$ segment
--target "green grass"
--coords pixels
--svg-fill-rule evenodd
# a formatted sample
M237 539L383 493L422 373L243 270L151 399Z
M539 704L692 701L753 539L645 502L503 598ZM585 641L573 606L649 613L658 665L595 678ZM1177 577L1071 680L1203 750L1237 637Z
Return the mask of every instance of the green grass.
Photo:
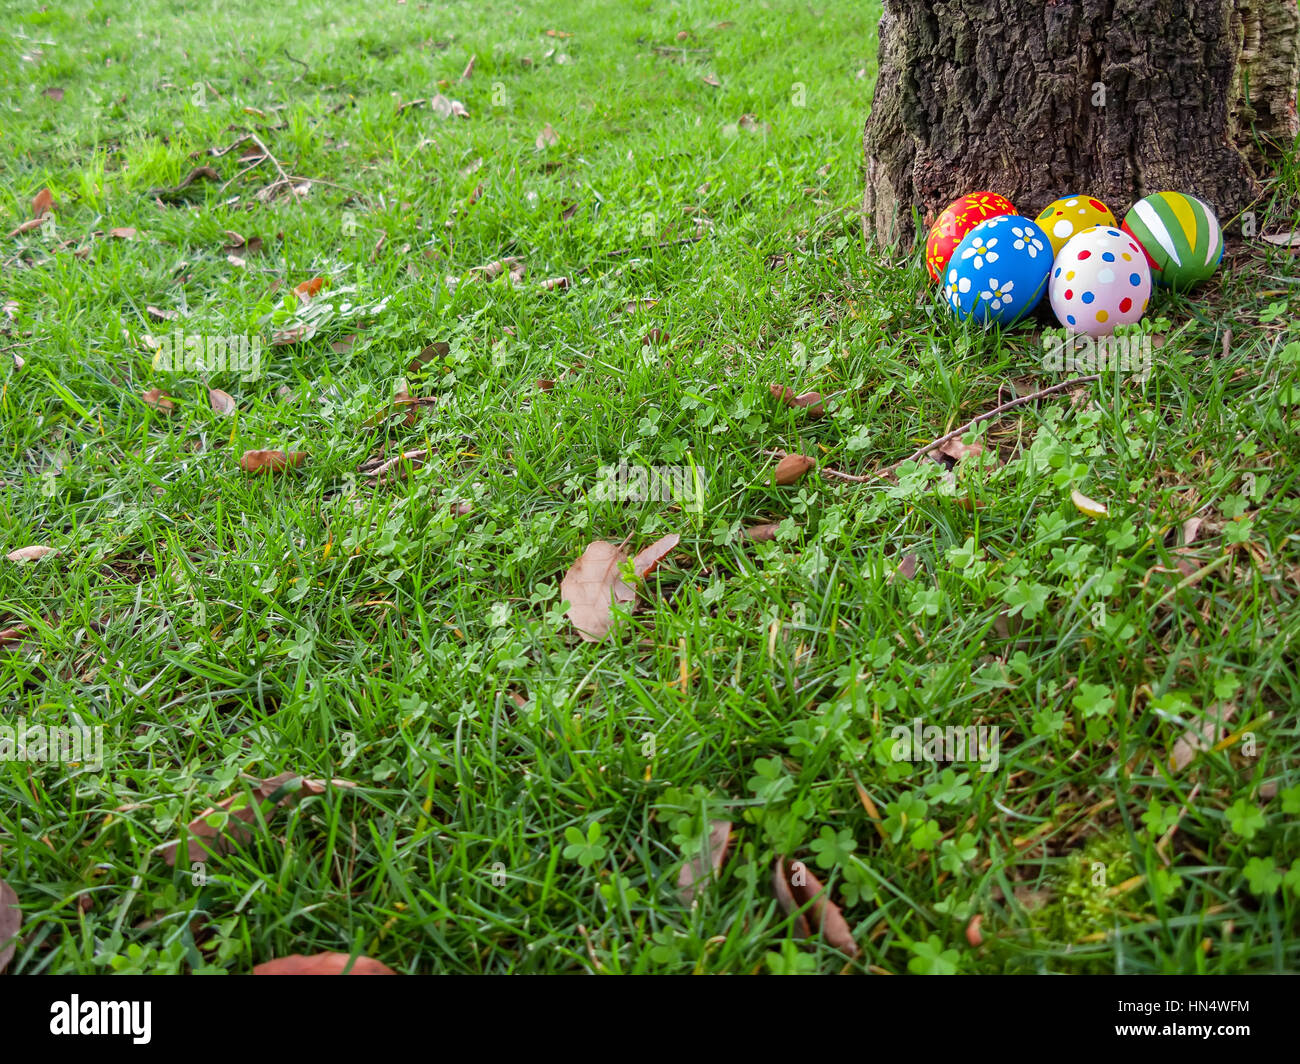
M902 467L897 480L860 485L815 475L774 487L769 451L798 451L846 473L870 473L995 405L1001 386L1046 387L1039 324L988 332L954 323L935 301L918 256L880 252L860 239L861 132L874 76L875 4L590 4L498 3L195 6L149 0L136 4L6 5L0 37L0 232L19 226L43 186L60 202L54 225L0 243L0 547L57 547L37 563L0 562L0 630L27 626L0 645L3 720L103 726L104 766L0 762L0 869L25 913L12 972L243 971L276 955L362 951L403 972L686 971L1267 972L1300 965L1297 457L1300 346L1293 258L1253 243L1193 297L1158 296L1143 335L1164 337L1146 381L1116 374L980 427L998 461ZM673 531L682 536L616 637L584 644L562 615L560 578L591 539L643 545ZM168 867L158 851L208 806L281 771L355 782L258 818L247 843L197 866ZM262 376L155 370L149 339L169 334L261 337L302 322L291 287L318 275L329 279L307 341L262 350ZM862 956L796 938L770 884L776 855L807 861L843 908ZM1000 728L999 768L893 761L890 728L913 720ZM600 467L619 461L700 468L707 484L703 510L593 499ZM733 848L717 881L685 905L675 880L713 818L733 822ZM1230 740L1174 772L1173 745L1216 704L1235 707ZM277 170L218 151L254 133L307 191L260 201ZM279 477L248 477L238 456L259 447L308 452L304 465ZM834 396L823 420L773 402L772 383ZM369 458L420 448L427 458L379 484L357 470ZM1287 165L1265 227L1292 229L1297 173ZM528 264L521 284L472 278L468 271L512 255ZM468 119L401 104L441 94L464 103ZM264 240L263 253L229 261L226 230ZM437 402L380 417L401 384ZM1074 487L1110 507L1094 521L1070 504ZM160 198L200 164L221 176ZM775 542L748 543L741 528L779 521ZM238 400L233 417L209 409L209 385ZM169 416L141 400L154 387L174 397ZM1204 519L1188 553L1176 553L1189 517ZM407 364L435 341L448 344L415 373ZM908 554L916 576L891 579Z

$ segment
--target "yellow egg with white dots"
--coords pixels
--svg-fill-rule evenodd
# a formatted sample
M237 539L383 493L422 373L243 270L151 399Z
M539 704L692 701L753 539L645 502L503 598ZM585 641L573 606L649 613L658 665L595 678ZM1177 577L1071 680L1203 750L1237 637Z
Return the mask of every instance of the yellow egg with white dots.
M1085 196L1067 196L1059 199L1048 205L1035 220L1047 235L1052 245L1054 256L1075 235L1087 229L1097 226L1116 227L1118 223L1113 214L1101 201Z

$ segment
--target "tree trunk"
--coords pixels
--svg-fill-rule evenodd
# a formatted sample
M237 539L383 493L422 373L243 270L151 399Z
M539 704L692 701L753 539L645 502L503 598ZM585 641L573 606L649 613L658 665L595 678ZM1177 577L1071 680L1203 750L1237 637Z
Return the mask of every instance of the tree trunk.
M865 132L867 175L863 230L886 244L914 237L913 208L924 226L960 194L986 189L1006 195L1029 218L1057 197L1074 192L1101 198L1120 217L1137 198L1166 189L1190 193L1212 205L1225 221L1258 200L1271 160L1291 145L1297 133L1296 93L1300 67L1300 15L1296 0L884 0L876 90Z

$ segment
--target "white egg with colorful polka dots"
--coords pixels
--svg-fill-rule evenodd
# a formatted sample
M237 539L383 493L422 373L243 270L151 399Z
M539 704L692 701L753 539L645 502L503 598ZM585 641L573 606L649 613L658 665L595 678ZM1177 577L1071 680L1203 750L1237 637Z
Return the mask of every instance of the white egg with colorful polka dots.
M1132 237L1111 226L1096 226L1075 235L1063 246L1054 261L1048 288L1049 300L1058 321L1070 331L1097 337L1111 334L1117 326L1138 321L1146 311L1152 288L1151 272L1144 252Z

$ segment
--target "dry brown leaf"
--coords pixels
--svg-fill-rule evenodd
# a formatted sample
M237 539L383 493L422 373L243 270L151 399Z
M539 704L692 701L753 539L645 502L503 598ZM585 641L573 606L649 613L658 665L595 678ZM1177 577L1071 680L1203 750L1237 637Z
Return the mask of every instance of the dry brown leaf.
M563 290L569 288L570 282L568 276L561 276L543 280L539 286L542 290L554 290L558 289Z
M15 954L22 922L22 916L16 892L5 882L0 880L0 975L4 972Z
M891 584L895 579L906 580L910 580L914 578L917 569L919 558L914 554L907 554L901 560L897 568L890 577Z
M306 302L318 295L325 283L324 277L316 276L295 286L292 291L302 302Z
M146 305L146 312L152 317L161 321L171 321L178 320L180 316L178 312L171 310L162 309L151 305Z
M629 603L635 601L636 591L622 579L620 569L628 556L620 547L605 541L594 541L588 545L579 559L566 573L561 583L561 598L570 603L567 615L584 640L594 642L601 640L608 634L613 623L612 602ZM661 538L637 553L633 560L634 571L639 578L649 575L663 558L677 546L681 536L673 533Z
M771 133L772 129L771 124L759 120L755 114L748 113L742 115L737 121L737 127L744 130L761 133L766 135Z
M537 151L543 151L548 147L553 146L558 143L559 139L558 134L548 122L539 133L536 138L535 143L535 147Z
M795 483L816 465L816 460L806 455L796 454L788 454L777 463L774 473L774 478L777 485L787 486Z
M10 238L25 234L43 226L49 215L42 215L42 216L23 222L6 235Z
M240 458L240 468L246 472L254 474L265 473L280 473L289 468L295 468L303 464L307 456L306 452L294 451L288 453L278 450L248 450Z
M175 404L169 395L156 387L143 393L141 397L144 402L157 411L164 414L172 414L175 409Z
M953 439L945 442L938 448L939 452L951 458L955 461L960 461L965 458L976 456L983 453L984 445L979 442L968 444L963 443L960 439Z
M42 94L55 102L61 102L65 96L65 91L61 87L51 86L43 90Z
M450 350L449 343L442 341L435 341L425 346L413 360L407 366L407 373L414 373L424 365L435 359L446 357Z
M810 417L819 419L825 416L825 410L822 404L822 396L819 392L810 391L797 396L789 386L773 384L769 388L771 394L789 407L806 409Z
M678 891L684 902L689 905L693 900L697 892L705 886L709 880L717 877L726 858L729 846L731 826L731 821L710 820L709 833L701 851L681 867L677 883Z
M209 399L212 410L219 415L225 416L235 413L237 406L235 399L226 392L219 389L209 389Z
M494 261L483 266L474 268L469 272L474 273L481 273L486 280L492 281L503 273L508 271L512 273L522 265L522 261L516 257L509 257L504 259Z
M1180 771L1192 762L1200 751L1211 749L1228 734L1227 724L1236 715L1238 707L1232 703L1221 704L1217 703L1207 708L1204 715L1205 722L1188 730L1174 745L1169 761L1172 771Z
M439 93L429 100L430 109L441 118L460 117L469 118L469 113L461 102L447 97Z
M471 57L463 71L460 80L463 81L469 80L473 74L477 56L476 54L471 56Z
M852 936L851 930L840 909L827 895L824 887L803 862L792 862L787 870L783 858L777 856L773 876L773 886L779 903L784 912L795 917L796 934L800 937L807 937L818 927L828 944L851 957L859 956L860 951Z
M317 327L314 323L309 322L298 326L274 332L271 339L271 346L290 346L310 339L315 335Z
M744 536L750 540L756 542L766 542L774 540L778 527L778 523L765 523L752 526L744 530Z
M265 962L254 967L252 975L396 975L397 973L380 962L365 956L354 957L345 953L327 953L311 955L290 955Z
M20 624L9 628L0 629L0 647L14 643L20 642L30 634L30 628L24 624Z
M34 218L38 218L52 211L57 210L58 205L48 187L43 187L31 201L31 207Z
M642 339L642 346L659 345L668 343L670 337L668 333L656 327L650 329Z
M599 539L588 545L581 556L566 573L561 584L561 598L570 604L566 615L585 641L596 642L607 636L612 624L611 597L622 603L632 601L635 592L621 579L620 568L628 556L616 545Z
M41 545L34 545L16 549L7 553L6 559L16 563L20 562L35 561L47 555L57 553L57 548Z
M109 235L114 238L126 240L134 240L137 235L137 230L133 227L118 227L110 230Z
M680 535L676 533L670 533L644 548L635 555L633 559L634 570L637 576L642 578L653 572L657 567L660 561L675 549L680 541Z
M540 378L535 383L539 390L547 392L551 391L555 385L555 381L552 379Z
M1276 246L1292 249L1300 248L1300 229L1292 232L1273 234L1262 234L1262 238L1267 242Z
M300 782L299 788L281 796L275 805L282 808L291 805L303 796L323 794L330 787L353 788L355 783L338 779L326 781L301 777L291 771L263 780L249 780L254 802L250 804L242 788L213 807L206 809L187 826L188 839L187 854L190 863L202 862L227 851L232 844L245 841L252 836L248 826L257 823L258 809L286 784L296 780ZM180 842L173 841L160 848L166 862L170 867L175 865ZM218 826L209 821L218 814L225 814L224 821Z
M711 74L701 76L701 80L706 84L712 87L719 88L721 87L721 82L716 76Z

